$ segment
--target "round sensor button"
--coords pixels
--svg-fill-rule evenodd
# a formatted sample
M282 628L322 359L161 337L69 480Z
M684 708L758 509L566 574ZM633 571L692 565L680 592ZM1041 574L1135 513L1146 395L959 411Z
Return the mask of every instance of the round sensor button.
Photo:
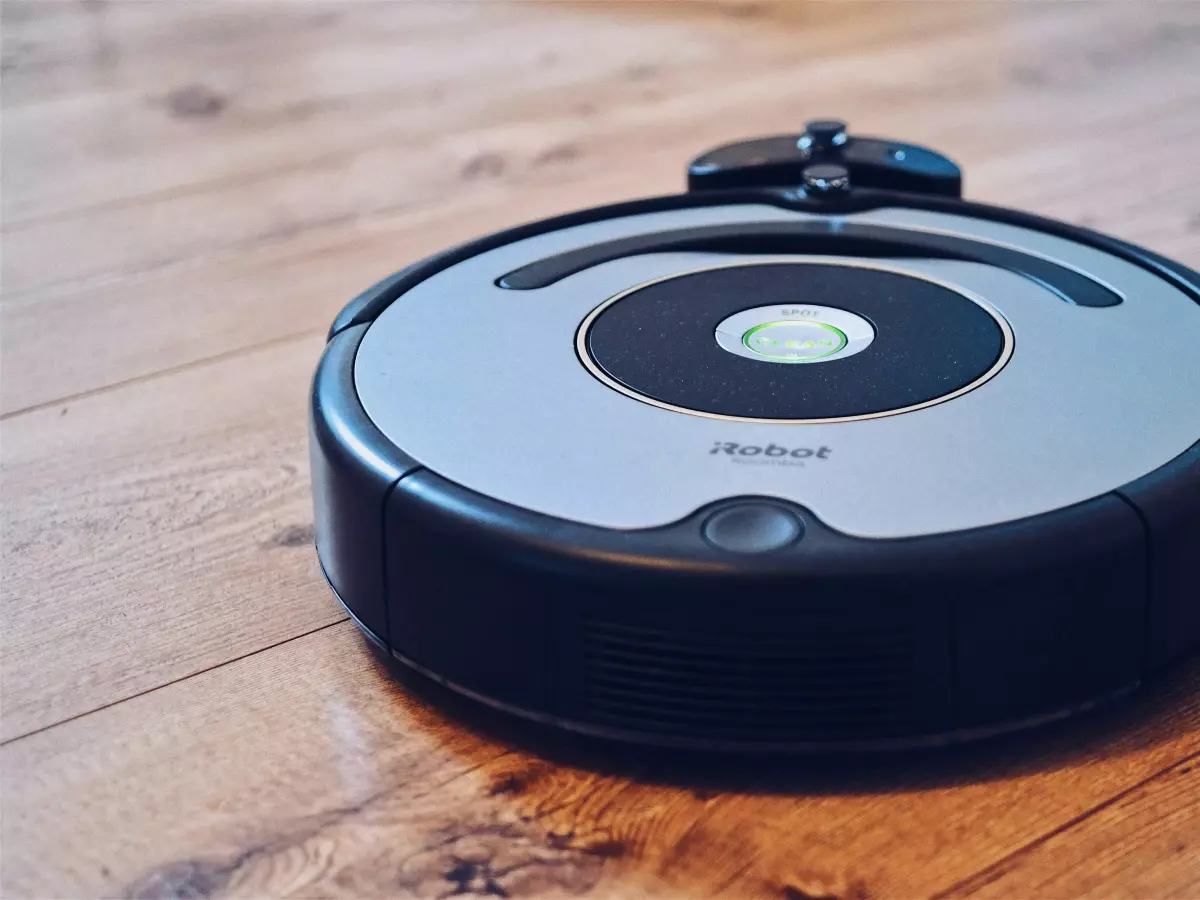
M875 338L875 330L868 320L847 310L826 306L806 304L805 305L765 306L741 311L723 320L715 329L715 338L722 348L734 354L762 361L790 364L820 362L847 357L866 349Z
M803 523L791 512L779 506L760 502L742 502L725 508L711 515L702 526L702 534L713 546L735 553L765 553L782 549L796 542L804 533Z

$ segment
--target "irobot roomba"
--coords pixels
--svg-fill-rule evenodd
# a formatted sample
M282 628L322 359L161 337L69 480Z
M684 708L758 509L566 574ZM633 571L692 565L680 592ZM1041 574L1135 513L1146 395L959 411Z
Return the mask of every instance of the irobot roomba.
M330 585L367 637L401 664L488 705L559 728L642 744L748 750L887 748L964 740L1065 716L1126 692L1200 642L1200 274L1142 248L1071 225L961 199L961 170L944 155L909 143L849 135L840 122L811 122L804 133L723 145L690 163L687 193L595 208L493 234L414 264L364 292L337 315L313 383L310 421L317 550Z

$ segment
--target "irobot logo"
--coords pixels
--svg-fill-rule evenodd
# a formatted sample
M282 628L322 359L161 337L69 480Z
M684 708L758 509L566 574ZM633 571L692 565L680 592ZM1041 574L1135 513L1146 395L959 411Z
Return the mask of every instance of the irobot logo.
M817 449L809 448L797 448L791 449L770 443L766 447L755 445L744 445L733 442L715 441L709 455L727 454L739 462L747 462L752 458L758 457L762 461L781 461L794 459L799 460L811 458L828 459L832 451L827 445Z

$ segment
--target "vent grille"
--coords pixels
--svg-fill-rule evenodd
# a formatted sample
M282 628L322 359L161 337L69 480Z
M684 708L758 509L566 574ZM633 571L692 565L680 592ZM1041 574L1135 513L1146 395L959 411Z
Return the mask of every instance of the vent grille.
M771 741L866 739L903 732L912 725L913 649L911 632L888 629L811 628L795 635L724 633L718 627L681 630L592 619L585 623L585 694L592 716L598 722L641 731L701 738Z

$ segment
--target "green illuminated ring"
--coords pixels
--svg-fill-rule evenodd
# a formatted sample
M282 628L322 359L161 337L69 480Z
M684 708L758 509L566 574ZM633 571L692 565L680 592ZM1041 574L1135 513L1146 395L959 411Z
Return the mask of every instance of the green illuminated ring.
M798 322L793 319L783 321L763 323L750 329L743 335L742 343L749 350L774 361L786 363L806 363L822 359L840 351L848 344L848 338L844 332L834 326L819 322L811 321ZM840 342L836 347L823 353L801 358L789 358L766 353L751 346L750 341L751 337L762 330L782 325L794 326L800 324L809 327L819 327L834 333Z

